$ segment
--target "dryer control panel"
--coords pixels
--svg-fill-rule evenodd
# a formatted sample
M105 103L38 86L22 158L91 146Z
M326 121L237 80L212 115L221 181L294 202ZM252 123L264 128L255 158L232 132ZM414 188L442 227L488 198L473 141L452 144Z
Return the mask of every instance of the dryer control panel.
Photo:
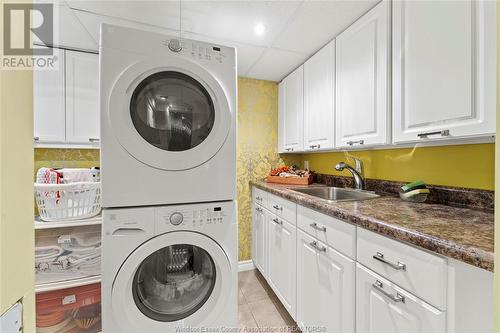
M192 58L198 60L203 60L223 64L225 61L226 56L225 52L224 47L212 45L206 43L202 43L188 40L181 40L180 43L181 50L178 52L185 55L188 55ZM172 40L166 39L162 41L162 45L168 47L171 43Z

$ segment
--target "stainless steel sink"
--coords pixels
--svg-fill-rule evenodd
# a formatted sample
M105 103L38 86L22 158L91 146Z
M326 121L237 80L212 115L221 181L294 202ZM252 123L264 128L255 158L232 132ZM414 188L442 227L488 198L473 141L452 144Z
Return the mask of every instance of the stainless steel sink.
M301 188L293 189L294 191L308 195L323 199L334 202L353 201L372 199L379 197L380 196L372 192L352 189L332 187L313 187L309 188Z

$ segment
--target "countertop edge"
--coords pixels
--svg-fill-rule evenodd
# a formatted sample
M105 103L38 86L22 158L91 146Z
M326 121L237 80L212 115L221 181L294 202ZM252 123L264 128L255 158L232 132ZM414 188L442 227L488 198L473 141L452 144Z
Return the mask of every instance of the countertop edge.
M395 240L401 242L447 257L493 272L494 270L494 254L474 247L466 246L432 236L396 226L389 223L372 218L368 216L356 216L349 212L338 207L331 206L330 209L326 209L320 205L320 198L316 206L312 200L301 200L301 196L294 193L287 193L292 190L287 188L279 189L269 187L261 181L250 181L251 185L272 194L276 195L300 205L360 227L367 230L374 232Z

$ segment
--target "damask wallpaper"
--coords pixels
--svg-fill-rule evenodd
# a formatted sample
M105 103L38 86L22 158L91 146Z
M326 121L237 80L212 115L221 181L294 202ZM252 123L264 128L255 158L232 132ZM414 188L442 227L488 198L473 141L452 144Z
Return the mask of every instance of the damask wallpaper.
M251 259L252 216L250 180L261 179L265 177L272 168L284 163L278 154L277 149L278 105L278 84L274 82L243 78L238 78L238 133L237 156L237 188L239 235L239 261ZM294 155L288 158L293 159Z

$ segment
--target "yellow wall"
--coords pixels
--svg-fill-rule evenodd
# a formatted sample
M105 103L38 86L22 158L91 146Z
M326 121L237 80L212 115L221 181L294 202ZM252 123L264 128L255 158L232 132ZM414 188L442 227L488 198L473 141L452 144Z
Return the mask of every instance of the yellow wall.
M32 72L27 70L18 70L14 71L0 70L0 314L2 314L18 301L23 303L23 320L24 332L35 332L34 279L34 262L33 193L33 109ZM3 25L3 1L0 5L0 27Z
M496 118L497 122L497 133L500 132L500 3L497 2L497 114ZM494 310L495 326L495 332L500 333L500 275L497 270L494 275L495 312ZM500 213L498 209L495 209L495 267L500 267ZM500 145L496 145L496 152L495 182L496 188L500 189ZM495 207L500 207L500 195L499 191L495 191Z
M365 171L365 177L369 178L398 181L411 181L419 178L429 184L493 190L495 175L495 144L475 144L473 145L460 145L450 146L376 150L325 153L303 154L301 158L309 161L311 170L326 174L351 175L347 170L341 173L335 171L334 167L339 161L351 162L351 155L364 161Z
M42 167L49 167L58 168L67 167L88 168L98 166L100 165L99 149L53 149L37 148L34 153L35 167L35 171Z
M276 82L239 78L238 83L238 133L237 156L237 189L239 232L239 260L247 260L251 258L251 241L252 233L251 224L252 213L249 181L264 178L270 170L283 162L277 152L277 118L278 110L277 101L278 87Z

